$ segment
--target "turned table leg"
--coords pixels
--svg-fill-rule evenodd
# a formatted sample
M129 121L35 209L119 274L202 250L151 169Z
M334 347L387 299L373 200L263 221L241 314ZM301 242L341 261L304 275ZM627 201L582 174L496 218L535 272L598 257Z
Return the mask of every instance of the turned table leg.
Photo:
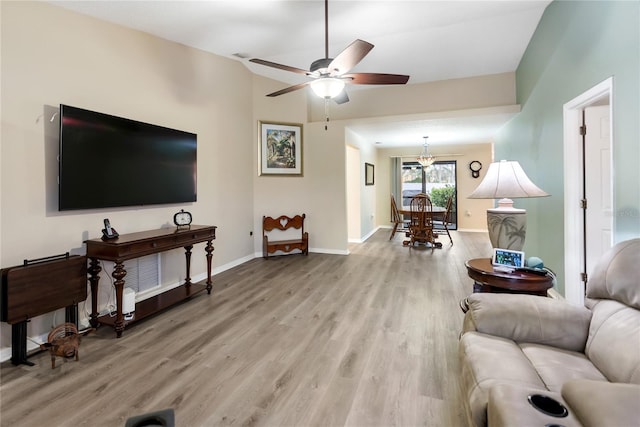
M91 296L92 310L90 316L90 323L93 328L98 328L98 297L99 275L102 269L99 262L97 258L90 258L90 261L88 271L90 275L89 279L91 291Z
M212 277L211 279L212 271L212 252L215 250L210 239L205 247L207 263L207 274L206 287L208 294L211 294L212 286Z
M123 308L123 291L125 282L124 278L126 275L126 271L121 261L116 261L112 275L113 278L115 279L114 284L116 292L116 313L115 330L118 338L121 337L125 327L124 323Z
M186 268L185 286L189 287L191 284L190 270L191 260L192 251L193 245L189 245L184 247L185 250Z

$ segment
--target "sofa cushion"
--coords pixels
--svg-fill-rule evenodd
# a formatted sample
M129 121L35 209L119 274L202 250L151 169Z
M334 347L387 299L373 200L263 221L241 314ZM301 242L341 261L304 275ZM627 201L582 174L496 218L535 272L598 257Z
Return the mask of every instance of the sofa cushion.
M474 330L484 333L511 339L517 342L536 343L549 345L574 351L584 351L588 335L591 313L587 308L568 305L566 301L528 295L488 293L476 293L466 297L469 309L465 315L463 326L463 332Z
M486 408L489 390L495 384L509 384L518 385L535 389L546 390L545 386L531 364L518 345L511 340L477 332L467 332L461 337L459 349L461 364L461 387L468 392L467 400L473 423L478 426L486 425Z
M640 238L619 242L600 258L588 280L587 287L587 297L595 299L606 299L615 300L640 310Z
M640 386L632 384L610 383L595 382L587 380L574 380L565 384L562 389L562 396L576 416L585 426L638 426L640 418Z
M592 318L585 353L595 366L612 382L619 382L640 384L640 311L613 300L601 300L592 307Z
M556 392L560 392L563 384L568 380L577 379L588 379L602 381L607 381L607 379L593 364L584 354L552 347L536 344L521 344L520 347L535 369L548 390Z

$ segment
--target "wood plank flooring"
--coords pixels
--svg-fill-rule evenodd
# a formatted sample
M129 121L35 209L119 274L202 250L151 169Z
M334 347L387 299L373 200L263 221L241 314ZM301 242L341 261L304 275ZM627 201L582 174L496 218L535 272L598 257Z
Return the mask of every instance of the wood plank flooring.
M156 410L174 408L177 426L463 426L466 422L458 385L457 343L463 315L458 307L459 300L472 291L472 284L464 266L465 259L490 256L490 244L486 233L453 232L454 245L450 247L445 236L443 249L411 249L402 246L403 234L389 241L389 229L376 232L367 242L350 246L350 256L317 254L285 256L267 260L255 259L214 277L214 290L127 328L119 340L112 329L104 327L82 339L79 361L58 359L52 371L48 352L32 356L35 367L13 366L7 361L0 366L0 426L123 426L128 417Z

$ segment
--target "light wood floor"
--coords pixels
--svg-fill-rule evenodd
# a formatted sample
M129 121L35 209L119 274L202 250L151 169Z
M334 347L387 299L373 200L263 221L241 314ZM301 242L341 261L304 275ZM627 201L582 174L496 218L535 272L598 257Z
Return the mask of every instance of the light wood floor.
M15 367L7 361L0 366L1 426L123 426L129 416L174 407L177 426L464 426L465 420L458 384L457 340L463 316L457 303L473 289L464 266L465 259L490 256L490 242L485 233L454 232L454 247L444 235L444 249L411 249L402 246L403 234L389 242L389 230L380 230L365 243L351 246L349 256L310 253L308 257L297 255L268 260L256 259L214 277L214 290L211 296L205 294L126 329L122 338L116 340L114 330L104 327L82 339L79 362L57 358L57 367L52 371L48 352L32 356L35 367Z

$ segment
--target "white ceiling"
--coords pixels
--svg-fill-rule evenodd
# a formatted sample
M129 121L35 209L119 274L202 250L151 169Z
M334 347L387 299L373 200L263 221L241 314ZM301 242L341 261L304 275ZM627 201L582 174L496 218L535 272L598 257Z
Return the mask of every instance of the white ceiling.
M356 38L371 42L376 47L352 70L356 72L373 72L411 75L408 84L515 71L543 12L550 0L453 1L401 0L371 1L329 0L329 56L334 57ZM304 76L251 63L247 59L258 58L308 70L312 61L324 57L324 0L270 0L148 1L68 1L52 0L51 3L85 14L243 62L252 72L283 82L283 87L305 81ZM427 129L430 144L446 143L434 134L436 128L450 140L460 141L451 135L458 130L488 132L497 126L457 117L449 120L410 122L406 121L393 128L387 123L382 127L360 125L357 131L369 135L373 132L380 132L376 140L387 146L406 145L422 145L422 135ZM421 127L419 141L405 141L415 139L416 127ZM349 93L363 87L349 86ZM475 139L467 135L462 139L469 141ZM413 131L404 135L403 129Z
M519 106L506 106L483 109L426 114L421 117L411 116L401 119L380 119L368 120L349 125L349 129L353 131L366 141L374 144L379 147L412 147L424 145L426 135L428 145L450 145L484 143L490 142L495 134L502 126L519 112Z

